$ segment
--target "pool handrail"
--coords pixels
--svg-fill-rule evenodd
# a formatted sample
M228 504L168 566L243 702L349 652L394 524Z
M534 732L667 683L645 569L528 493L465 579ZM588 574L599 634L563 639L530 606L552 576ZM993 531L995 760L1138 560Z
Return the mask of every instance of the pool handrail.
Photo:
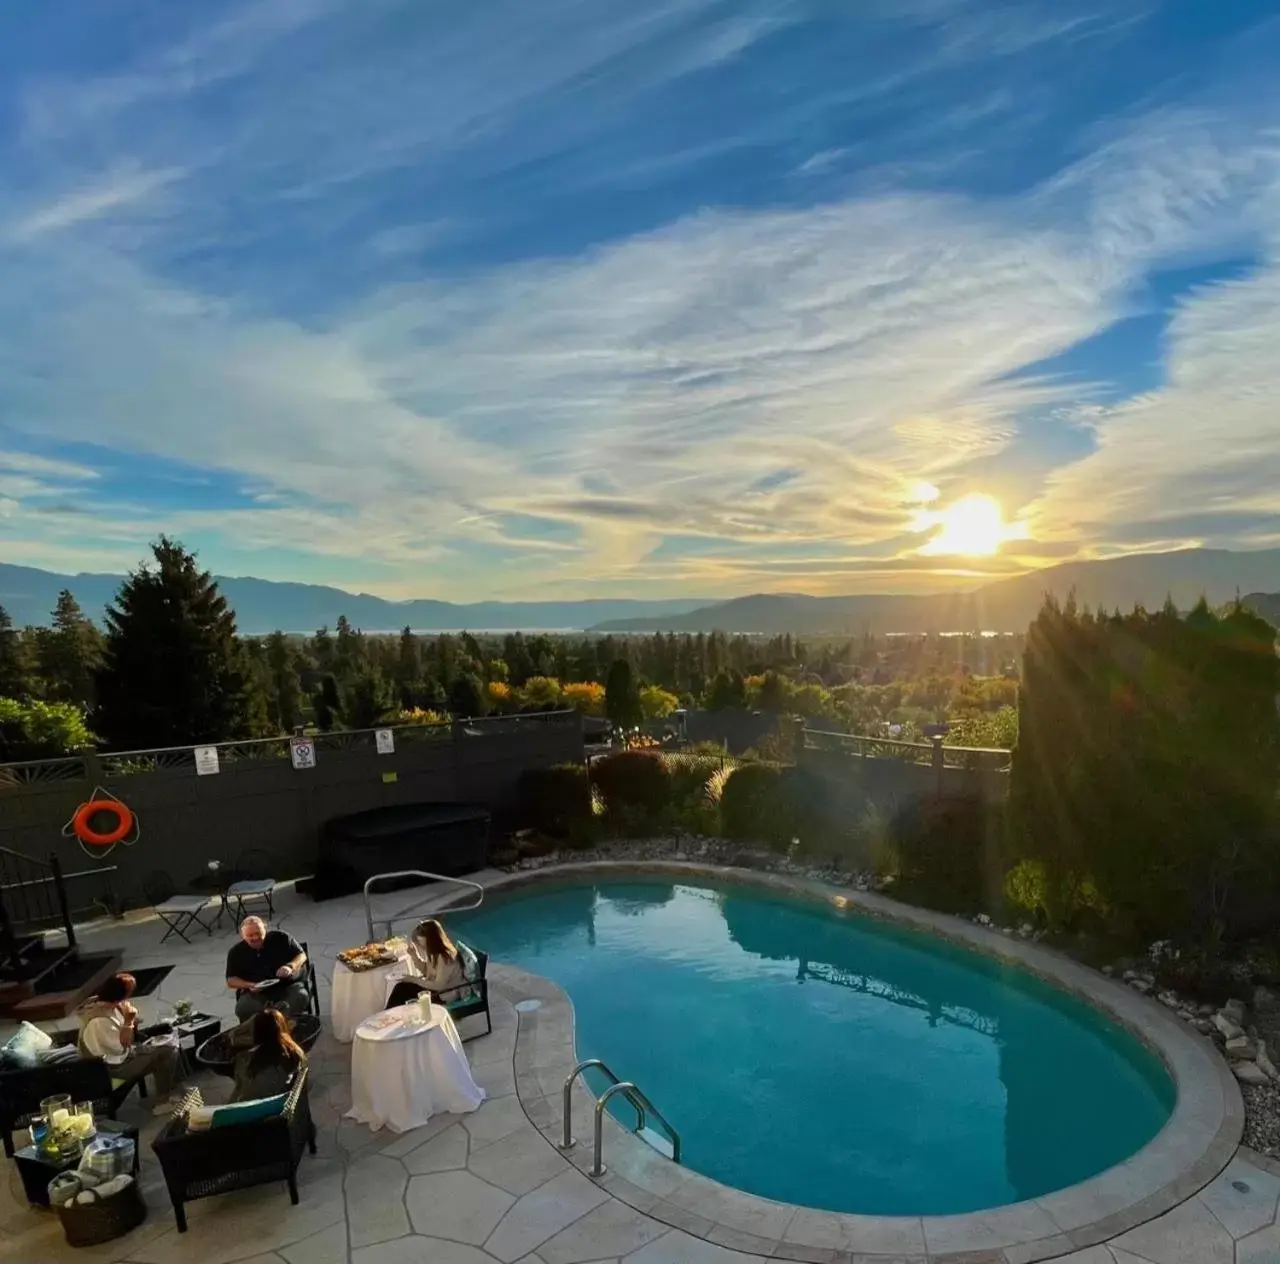
M608 1102L614 1095L621 1095L636 1109L638 1117L636 1133L646 1131L649 1114L662 1126L671 1142L673 1162L681 1163L681 1140L679 1134L647 1096L634 1083L622 1081L602 1059L588 1059L578 1063L563 1083L563 1130L561 1150L568 1151L577 1144L572 1134L572 1087L577 1078L589 1069L599 1069L610 1081L610 1087L595 1100L594 1147L594 1166L590 1173L594 1177L602 1176L606 1170L602 1161L603 1127L603 1115Z
M394 923L417 914L427 903L434 903L436 896L428 896L375 921L370 897L372 885L385 880L407 877L417 877L437 882L451 882L471 889L477 893L474 903L464 904L441 911L469 911L481 906L484 896L484 885L463 878L414 869L383 872L371 876L364 882L363 893L369 942L378 941L375 926L386 927L386 933L382 938L390 938Z

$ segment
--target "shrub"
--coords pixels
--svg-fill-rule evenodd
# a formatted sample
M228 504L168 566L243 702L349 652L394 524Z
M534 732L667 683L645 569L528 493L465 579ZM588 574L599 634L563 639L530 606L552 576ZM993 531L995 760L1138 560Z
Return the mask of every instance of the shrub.
M591 781L602 797L607 815L620 821L624 814L636 817L655 818L670 804L672 792L672 778L665 761L659 753L631 749L608 755L594 763L591 768Z
M734 770L725 781L720 799L720 815L723 832L730 838L765 842L783 851L790 845L795 826L796 814L790 791L792 786L777 766L765 764L748 764Z
M528 827L555 838L565 838L585 831L592 821L592 797L586 769L582 765L565 764L553 767L529 769L522 773L519 782L521 817Z
M945 911L970 914L981 910L985 903L984 880L987 830L989 823L988 805L978 796L952 796L915 801L897 813L890 832L896 846L900 869L899 892L922 903Z

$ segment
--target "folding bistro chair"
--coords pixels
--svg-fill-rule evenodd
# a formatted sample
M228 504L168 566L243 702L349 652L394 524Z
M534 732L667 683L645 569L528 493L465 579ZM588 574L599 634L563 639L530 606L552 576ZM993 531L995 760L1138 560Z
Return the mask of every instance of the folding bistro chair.
M176 894L172 878L166 871L155 871L144 881L144 893L167 929L160 942L164 942L175 933L185 942L191 942L185 933L197 924L211 936L214 927L200 916L210 904L208 896L189 894Z
M236 903L235 919L238 924L246 915L246 901L257 899L265 902L267 921L274 917L273 898L275 879L266 875L271 872L271 859L265 851L260 849L250 849L241 854L236 863L237 880L227 888L227 899Z

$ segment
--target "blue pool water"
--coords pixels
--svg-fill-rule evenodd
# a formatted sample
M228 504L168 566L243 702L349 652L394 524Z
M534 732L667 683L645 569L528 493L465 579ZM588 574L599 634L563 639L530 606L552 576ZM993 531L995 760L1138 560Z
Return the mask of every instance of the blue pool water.
M621 1077L637 1082L681 1133L685 1164L709 1177L766 1197L839 1211L887 1215L959 1213L1025 1199L1078 1182L1128 1157L1155 1135L1172 1111L1175 1090L1164 1068L1136 1040L1086 1006L1023 973L924 936L814 904L779 900L748 888L614 882L544 888L494 901L449 923L460 936L495 957L556 980L574 1000L580 1056L603 1058Z

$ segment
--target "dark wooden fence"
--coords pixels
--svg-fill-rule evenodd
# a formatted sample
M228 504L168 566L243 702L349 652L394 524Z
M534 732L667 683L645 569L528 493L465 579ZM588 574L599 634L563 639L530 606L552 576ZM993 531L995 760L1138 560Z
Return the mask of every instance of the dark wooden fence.
M214 860L231 867L243 851L259 848L268 854L279 878L312 872L319 827L330 818L384 805L425 801L467 802L488 805L500 825L513 813L518 778L523 770L584 759L581 717L571 711L419 726L391 726L393 752L380 753L376 729L314 735L314 767L294 768L288 737L218 744L218 773L201 775L195 746L0 765L0 847L43 860L55 855L69 878L71 904L82 911L102 895L107 867L113 896L126 907L143 903L142 884L153 871L167 871L181 891ZM78 807L100 790L123 801L139 819L137 841L93 856L63 830Z

